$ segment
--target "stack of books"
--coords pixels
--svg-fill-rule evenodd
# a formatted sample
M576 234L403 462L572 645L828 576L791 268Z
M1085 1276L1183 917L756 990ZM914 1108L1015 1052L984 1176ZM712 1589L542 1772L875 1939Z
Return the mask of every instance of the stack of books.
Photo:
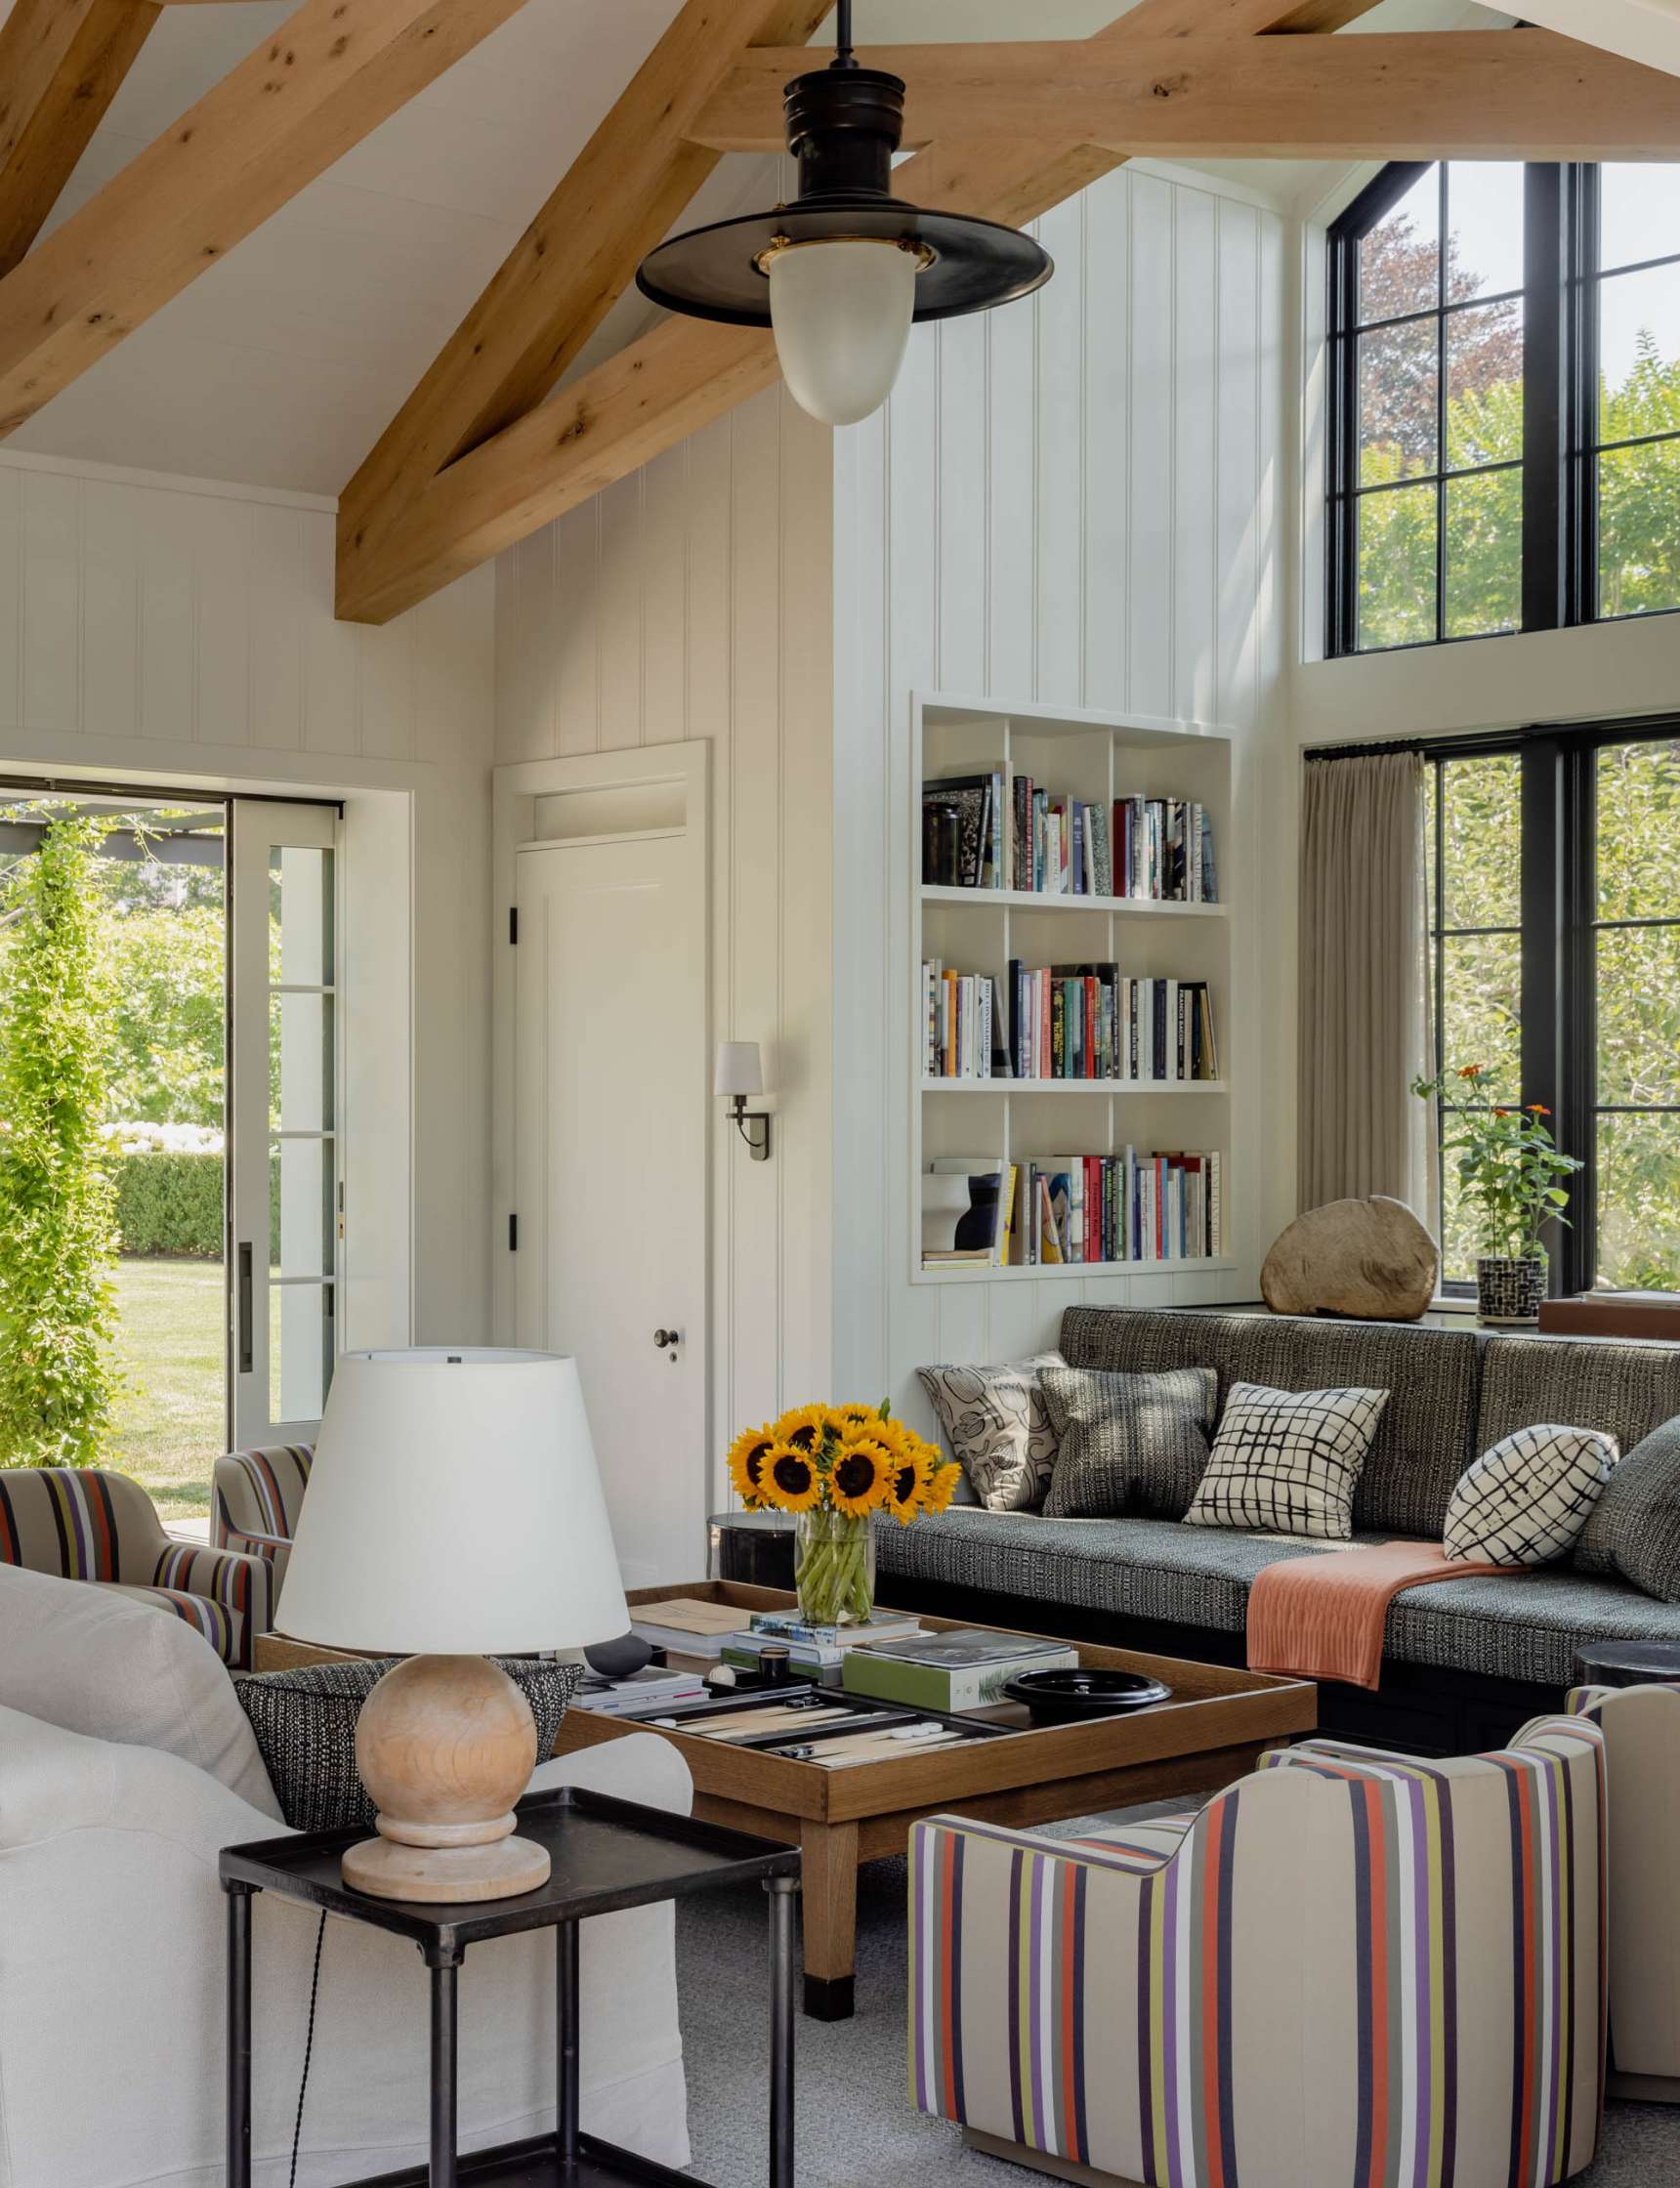
M1048 790L1024 774L1007 784L1002 767L984 772L930 778L922 783L923 884L945 888L995 889L1058 896L1214 903L1218 898L1213 830L1204 806L1193 800L1138 796L1090 801Z
M714 1662L721 1654L726 1637L739 1624L738 1607L691 1597L672 1597L648 1606L646 1612L634 1618L631 1630L651 1646L681 1657Z
M660 1709L677 1703L704 1699L706 1690L697 1671L675 1671L651 1667L614 1680L587 1670L570 1705L606 1715L634 1716L658 1713Z
M1129 1146L1117 1155L1041 1158L1021 1164L1010 1228L1004 1241L1005 1266L1188 1260L1217 1256L1223 1252L1222 1156L1216 1151L1140 1156Z
M1211 993L1207 981L1123 977L1118 963L1069 963L1029 970L1017 958L1009 962L1006 990L1009 1001L1008 1073L1016 1079L1114 1079L1145 1084L1217 1080L1219 1070Z
M923 1630L915 1616L877 1611L866 1625L840 1627L807 1623L791 1613L752 1613L749 1626L730 1634L722 1649L723 1661L739 1668L756 1669L764 1647L772 1643L787 1646L794 1674L837 1686L846 1657L860 1645L887 1641L900 1642L918 1638Z
M923 882L932 886L997 889L1005 885L1004 776L1001 768L986 774L967 774L923 782Z
M1004 1686L1023 1672L1076 1667L1079 1654L1071 1645L976 1629L957 1629L905 1640L879 1640L848 1652L843 1664L843 1687L850 1693L950 1713L990 1706L1002 1700Z
M923 1073L929 1078L985 1079L1009 1073L1003 1048L1003 1023L997 1008L997 982L987 975L960 974L945 967L942 961L933 957L922 962L922 992L924 1040ZM993 1053L995 1045L1001 1070L994 1073Z

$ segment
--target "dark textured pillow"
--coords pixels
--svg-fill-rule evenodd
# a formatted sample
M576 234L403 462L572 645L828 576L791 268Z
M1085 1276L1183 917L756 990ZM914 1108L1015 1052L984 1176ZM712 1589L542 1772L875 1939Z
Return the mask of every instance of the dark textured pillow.
M1637 1444L1616 1464L1575 1546L1575 1565L1587 1573L1621 1577L1658 1602L1680 1603L1680 1416L1662 1423Z
M1113 1373L1059 1368L1042 1368L1038 1379L1059 1448L1043 1510L1047 1518L1145 1516L1181 1520L1189 1508L1207 1461L1217 1410L1217 1376L1211 1368L1192 1368L1150 1373Z
M355 1766L355 1734L361 1707L378 1679L399 1660L387 1659L315 1664L272 1673L235 1675L233 1685L247 1715L286 1824L300 1832L372 1827L376 1811ZM493 1659L525 1693L536 1723L538 1763L550 1756L567 1707L578 1685L583 1666L539 1659Z

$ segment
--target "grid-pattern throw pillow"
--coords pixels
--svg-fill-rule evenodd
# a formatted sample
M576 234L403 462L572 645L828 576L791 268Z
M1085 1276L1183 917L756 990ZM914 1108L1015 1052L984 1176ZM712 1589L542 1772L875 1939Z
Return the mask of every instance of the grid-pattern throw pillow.
M1054 1352L1017 1363L994 1366L938 1365L916 1370L936 1412L952 1455L959 1461L979 1502L993 1511L1037 1511L1042 1506L1057 1457L1058 1440L1047 1411L1037 1373L1042 1368L1064 1366L1062 1354Z
M1190 1525L1239 1529L1331 1540L1352 1539L1354 1493L1389 1395L1385 1390L1347 1388L1291 1393L1239 1382L1232 1386L1207 1463L1185 1522Z
M1537 1567L1565 1555L1574 1545L1596 1505L1618 1455L1616 1440L1598 1431L1547 1424L1518 1429L1489 1450L1463 1475L1450 1499L1443 1536L1449 1561L1478 1561L1504 1567Z

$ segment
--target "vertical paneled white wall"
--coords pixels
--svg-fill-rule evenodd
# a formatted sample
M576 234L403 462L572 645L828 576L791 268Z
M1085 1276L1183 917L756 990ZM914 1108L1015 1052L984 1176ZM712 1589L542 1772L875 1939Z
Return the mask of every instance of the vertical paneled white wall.
M333 512L321 501L0 454L0 767L50 767L71 777L125 773L164 787L176 781L356 796L358 790L406 796L410 839L401 887L412 872L411 993L382 997L394 1037L412 1053L413 1323L418 1337L470 1340L484 1333L487 1309L488 778L493 683L493 578L484 570L381 631L333 620Z
M1261 839L1266 754L1281 742L1284 236L1281 220L1257 206L1156 175L1120 169L1038 224L1058 273L1036 299L977 319L919 329L891 403L835 441L835 1388L845 1395L884 1392L925 1423L915 1366L934 1361L1012 1358L1054 1342L1061 1309L1079 1300L1133 1303L1252 1296L1259 1251L1292 1206L1289 1183L1267 1174L1269 1105L1261 1049L1269 878L1295 851ZM910 694L935 691L1219 722L1234 729L1233 822L1219 848L1225 894L1235 902L1232 989L1220 1035L1232 1083L1233 1227L1239 1271L1006 1283L911 1283L903 1248L912 1094L905 978L909 871L920 808L909 760Z
M754 1164L717 1105L712 1121L712 1440L827 1389L830 1348L832 476L829 438L777 390L760 397L525 541L496 564L496 758L508 762L702 737L713 742L713 1036L760 1041L777 1127L773 1160ZM850 888L840 884L839 918L849 919Z

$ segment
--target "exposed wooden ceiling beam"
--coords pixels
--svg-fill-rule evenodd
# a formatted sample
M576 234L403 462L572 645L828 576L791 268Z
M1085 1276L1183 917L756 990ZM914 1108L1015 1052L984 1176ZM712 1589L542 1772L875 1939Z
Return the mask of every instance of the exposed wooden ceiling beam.
M1060 124L1066 138L1118 152L1171 157L1672 159L1680 148L1680 80L1547 32L1475 31L1330 39L1288 37L1092 43L1086 41L882 48L860 51L864 65L890 68L907 81L906 120L913 140L942 141L966 131L994 144L1011 137L1047 142ZM798 56L772 50L744 57L699 114L694 133L716 150L762 151L781 142L781 86Z
M406 500L451 460L525 413L545 397L632 279L642 257L663 238L721 156L689 141L698 110L748 42L760 38L782 45L809 37L827 11L827 0L689 0L346 487L341 500L348 529L363 542L401 519Z
M338 613L347 619L384 623L775 382L778 368L768 333L672 318L443 470L412 499L403 523L371 538L341 507L338 555ZM988 142L966 133L923 150L896 170L896 187L922 202L1024 226L1120 164L1118 155L1075 142L1059 126L1047 143ZM1122 43L1130 29L1160 38L1313 27L1301 19L1312 13L1329 29L1367 12L1377 0L1316 0L1310 8L1273 0L1147 0L1098 36Z
M158 16L149 0L16 0L0 28L0 277L21 262L35 239Z
M512 14L522 0L307 0L279 28L0 281L0 436L10 433Z

